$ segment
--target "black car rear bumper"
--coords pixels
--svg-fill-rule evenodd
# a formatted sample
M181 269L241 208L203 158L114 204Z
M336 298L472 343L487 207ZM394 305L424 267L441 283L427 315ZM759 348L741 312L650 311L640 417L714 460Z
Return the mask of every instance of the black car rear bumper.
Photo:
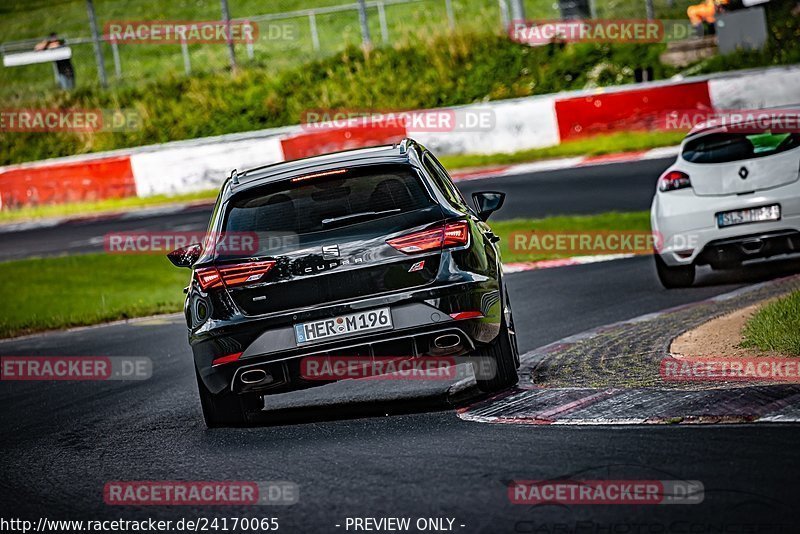
M500 330L502 311L497 280L487 279L482 281L451 284L339 304L291 315L277 323L274 319L251 320L245 325L237 321L234 335L223 325L195 338L193 344L195 363L201 378L210 391L217 393L229 388L236 393L253 392L268 394L320 385L320 381L308 382L300 379L299 362L306 356L334 355L349 356L463 356L481 346L494 342ZM358 311L389 306L392 311L393 330L347 336L324 342L299 345L295 341L293 324L323 317L333 317ZM213 358L220 356L220 346L229 347L230 352L243 352L238 361L212 366ZM466 311L480 311L485 317L461 320L454 319L449 315ZM452 346L436 347L436 339L451 335ZM270 378L262 380L254 380L262 377L261 370ZM246 373L255 370L259 373Z

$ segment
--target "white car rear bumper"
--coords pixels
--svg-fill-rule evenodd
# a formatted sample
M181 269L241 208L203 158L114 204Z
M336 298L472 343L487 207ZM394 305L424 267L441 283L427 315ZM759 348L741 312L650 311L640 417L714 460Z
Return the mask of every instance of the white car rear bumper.
M710 242L749 236L757 236L779 232L800 232L800 180L787 185L747 195L697 196L691 188L667 192L656 192L651 208L651 226L661 244L660 254L666 264L673 266L684 265L698 260L702 262L707 258L707 254L697 258ZM772 204L781 204L781 220L744 224L722 228L717 228L716 213L732 210L763 206ZM751 255L753 259L760 257L754 244Z

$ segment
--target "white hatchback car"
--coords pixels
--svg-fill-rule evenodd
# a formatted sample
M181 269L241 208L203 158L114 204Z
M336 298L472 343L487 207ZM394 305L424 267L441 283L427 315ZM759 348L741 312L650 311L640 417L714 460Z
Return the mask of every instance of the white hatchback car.
M796 130L778 130L774 122L768 122L763 130L744 129L731 122L724 126L707 123L695 127L682 142L676 162L659 178L656 193L651 206L651 223L658 245L654 256L659 278L664 288L689 287L694 281L696 265L709 265L715 269L735 268L747 262L800 252L800 133Z

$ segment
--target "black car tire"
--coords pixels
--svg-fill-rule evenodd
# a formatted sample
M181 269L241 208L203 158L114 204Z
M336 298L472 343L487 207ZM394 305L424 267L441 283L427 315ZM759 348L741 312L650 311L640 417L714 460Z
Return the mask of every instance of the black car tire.
M506 317L506 322L509 331L511 344L515 357L515 369L519 369L520 365L521 365L515 326L513 318L513 311L510 305L508 294L506 289L505 293L507 314Z
M668 289L677 288L684 288L689 287L693 284L695 276L695 267L694 263L687 265L677 266L673 267L667 266L658 253L654 253L657 274L660 281L664 288Z
M480 365L480 361L473 363L478 389L486 393L492 393L506 389L517 384L519 379L517 372L519 358L515 340L507 326L504 318L496 341L485 350L478 353L478 357L487 357L493 359L496 365L496 371L493 377L486 379L479 378L480 374L475 366Z
M261 397L252 395L248 396L235 394L228 391L218 394L211 393L206 387L196 370L196 374L201 405L205 422L208 428L243 426L249 423L248 414L259 410L261 406Z

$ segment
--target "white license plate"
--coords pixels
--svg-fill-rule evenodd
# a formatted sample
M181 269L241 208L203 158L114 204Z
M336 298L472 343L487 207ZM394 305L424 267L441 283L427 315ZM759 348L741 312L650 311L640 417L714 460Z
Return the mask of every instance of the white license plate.
M356 333L388 329L393 329L390 308L375 309L336 317L328 319L296 324L294 326L296 340L298 344L323 340Z
M718 227L723 227L756 222L771 221L781 220L781 212L779 204L769 206L724 212L716 214Z

